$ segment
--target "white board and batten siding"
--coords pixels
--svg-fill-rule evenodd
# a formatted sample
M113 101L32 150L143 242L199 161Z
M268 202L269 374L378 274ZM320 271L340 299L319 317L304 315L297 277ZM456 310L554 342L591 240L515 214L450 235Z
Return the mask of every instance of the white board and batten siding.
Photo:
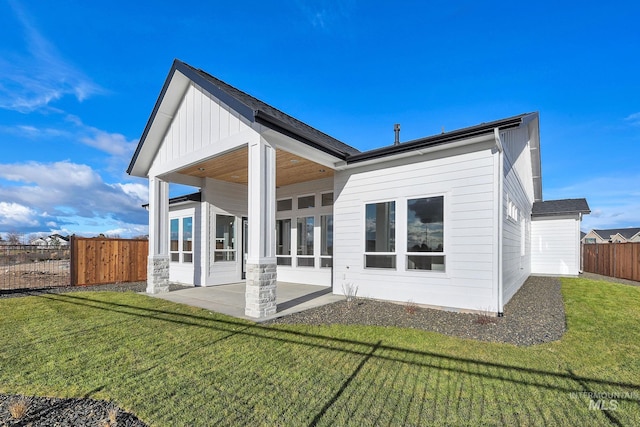
M228 106L192 82L188 87L172 120L165 134L151 167L150 175L158 175L170 172L242 146L247 144L250 139L258 137L258 133L252 129L250 122Z
M410 301L420 304L471 310L486 310L497 306L497 290L493 279L496 267L495 222L495 199L494 194L496 157L488 147L477 150L429 157L416 156L414 162L396 161L337 172L335 177L334 234L334 293L343 293L342 286L358 286L358 296L404 302ZM407 201L410 199L444 195L444 239L445 271L406 270L407 229ZM370 203L396 201L396 269L364 268L365 236L365 205Z
M217 285L241 282L242 266L242 217L247 217L248 195L246 185L232 183L206 178L202 189L203 200L208 206L208 235L202 236L203 240L208 243L205 265L206 271L206 285ZM234 237L235 261L220 261L214 262L214 256L216 241L216 218L217 214L234 216L236 220L234 231Z
M534 195L528 127L525 126L501 132L501 138L504 149L503 178L503 224L502 243L503 247L502 262L502 284L503 304L507 303L531 274L531 252L530 248L531 214L534 199Z
M532 263L531 274L552 275L577 276L580 270L580 220L578 214L573 216L533 218L531 234Z

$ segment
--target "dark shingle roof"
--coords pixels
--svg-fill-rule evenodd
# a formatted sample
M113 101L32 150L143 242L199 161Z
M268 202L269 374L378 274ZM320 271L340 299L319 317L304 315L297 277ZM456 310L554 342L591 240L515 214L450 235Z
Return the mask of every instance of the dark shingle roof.
M493 132L496 127L502 130L520 126L525 118L536 113L524 113L519 115L503 119L485 123L440 134L401 143L372 150L350 156L347 160L348 163L354 163L394 154L416 150L429 147L441 145L462 139L481 135Z
M269 127L275 127L279 132L287 133L291 136L305 139L309 143L324 151L330 150L330 154L339 153L345 155L350 155L360 153L360 151L310 126L250 95L220 80L201 69L197 69L183 62L176 60L177 69L184 73L187 69L196 74L219 90L226 94L234 100L251 110L252 117L247 117ZM239 105L229 105L237 109Z
M581 213L583 214L587 214L591 212L586 200L587 199L582 198L577 199L568 199L534 202L532 210L532 217L549 216L564 215Z
M176 59L173 64L164 86L126 172L131 174L144 144L174 73L178 71L203 89L223 102L251 122L256 122L308 145L350 163L355 163L440 145L493 132L495 128L506 129L520 126L531 117L536 117L537 113L527 113L445 133L368 151L362 152L316 129L203 71Z
M612 236L618 234L622 235L626 240L631 238L640 232L640 228L618 228L616 229L594 229L593 231L597 233L598 235L604 239L608 239Z

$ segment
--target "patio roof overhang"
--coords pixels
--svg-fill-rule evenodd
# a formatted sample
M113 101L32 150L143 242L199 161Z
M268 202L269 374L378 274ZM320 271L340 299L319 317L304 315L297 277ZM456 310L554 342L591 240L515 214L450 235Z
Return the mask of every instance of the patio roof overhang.
M210 178L244 185L248 185L248 148L246 146L177 170L171 177L171 181L195 182L204 178ZM280 187L298 183L333 177L335 173L333 169L304 157L281 149L276 149L276 186ZM185 177L180 180L180 176Z

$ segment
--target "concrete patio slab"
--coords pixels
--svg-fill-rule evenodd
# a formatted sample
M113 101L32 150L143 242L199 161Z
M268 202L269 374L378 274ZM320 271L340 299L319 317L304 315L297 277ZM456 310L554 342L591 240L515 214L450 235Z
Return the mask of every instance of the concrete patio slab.
M210 311L245 319L261 322L335 302L345 299L340 295L333 295L330 287L317 286L283 282L278 282L276 294L277 310L276 314L262 319L256 319L245 316L245 282L231 284L203 287L196 287L183 289L166 293L154 294L150 296L174 302L206 309Z

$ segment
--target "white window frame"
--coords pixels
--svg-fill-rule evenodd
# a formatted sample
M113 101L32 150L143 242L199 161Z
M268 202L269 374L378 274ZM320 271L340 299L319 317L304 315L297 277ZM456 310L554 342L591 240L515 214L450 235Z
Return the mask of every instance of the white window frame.
M289 217L276 218L276 223L279 221L284 221L289 220L289 254L285 255L277 254L277 246L276 251L277 264L278 268L283 267L293 267L294 263L294 257L292 252L293 240L294 235L293 234L293 218ZM289 259L289 264L281 264L277 261L283 259ZM278 235L276 235L276 246L278 243ZM290 212L289 210L285 212Z
M191 265L193 264L195 236L195 212L191 211L191 212L178 215L170 215L169 222L169 251L170 263L175 264L186 264ZM189 251L184 250L184 219L191 218L191 250ZM171 225L173 221L178 221L178 251L171 250ZM177 261L173 260L173 255L177 253L178 259ZM189 255L191 259L189 261L185 261L185 255Z
M433 194L411 196L403 198L404 220L403 229L404 233L403 246L404 252L405 270L411 272L443 274L447 274L447 225L447 194L443 193L437 193ZM443 250L440 252L419 252L409 251L407 247L408 245L409 201L421 199L435 198L438 197L442 197L443 201L442 206L443 212L443 219L442 223L443 231L443 240L442 244ZM442 257L442 269L421 269L409 268L409 256L421 256Z
M295 198L295 202L296 204L294 208L295 211L302 212L309 210L318 209L317 201L317 193L310 193L306 194L298 195ZM313 197L313 202L315 204L311 207L301 208L299 207L300 199L303 198L307 198L309 197Z
M315 233L317 220L316 219L317 215L304 215L304 210L303 208L296 218L296 247L295 268L316 268L316 245L317 245ZM301 248L299 245L300 235L301 237L301 231L298 226L300 219L305 219L312 218L313 220L313 226L312 237L313 241L312 248L312 255L306 254L303 255L299 253ZM299 262L300 259L309 259L313 260L313 265L300 265ZM305 228L306 226L306 220L305 222Z
M364 241L363 264L363 268L368 270L370 269L390 271L391 270L397 270L398 266L398 224L397 220L398 216L398 199L385 199L383 200L364 201L363 218L363 233ZM394 203L394 232L393 241L395 250L391 252L387 252L367 251L367 205L383 204L384 203ZM394 258L393 267L367 267L367 256L393 256Z
M319 220L320 236L320 252L319 250L320 263L319 268L332 268L333 264L332 259L333 261L333 242L334 244L333 225L334 217L333 212L329 214L320 214L319 216L320 222ZM329 255L323 255L323 251L322 242L325 236L324 234L325 230L323 230L323 217L331 217L332 227L331 226L332 244L332 253ZM325 264L329 259L328 265L323 265L323 260L325 260Z
M213 259L213 263L233 263L237 262L238 256L238 218L234 215L224 212L214 212L214 225L213 234L214 238ZM234 217L233 236L232 235L233 249L224 248L220 249L217 248L218 244L217 228L218 224L218 216ZM233 253L233 260L226 259L220 260L216 260L216 254L220 253L226 254Z

